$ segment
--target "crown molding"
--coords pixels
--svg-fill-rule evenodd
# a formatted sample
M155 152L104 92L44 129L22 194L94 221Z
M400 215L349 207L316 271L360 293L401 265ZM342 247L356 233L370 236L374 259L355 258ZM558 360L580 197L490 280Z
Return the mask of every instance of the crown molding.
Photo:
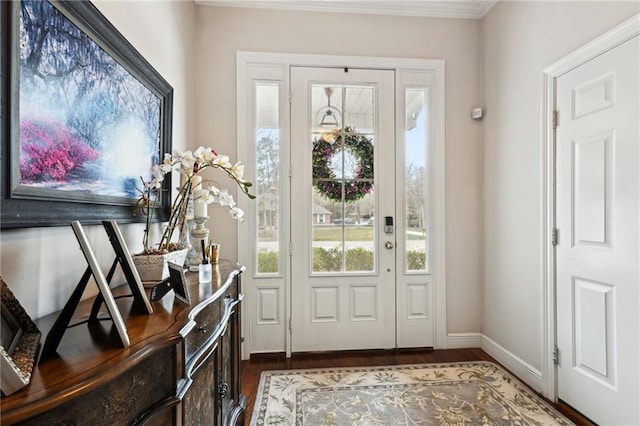
M469 19L481 19L495 4L499 0L448 0L444 1L420 0L328 0L281 0L277 1L265 0L193 0L199 5L282 10L289 10L315 12L328 12L406 16Z

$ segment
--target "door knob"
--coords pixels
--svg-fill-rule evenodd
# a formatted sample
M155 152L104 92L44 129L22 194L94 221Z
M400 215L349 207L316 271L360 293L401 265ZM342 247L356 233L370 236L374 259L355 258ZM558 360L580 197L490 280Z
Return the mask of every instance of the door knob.
M394 243L390 241L386 241L385 244L385 248L389 249L393 249L395 245Z

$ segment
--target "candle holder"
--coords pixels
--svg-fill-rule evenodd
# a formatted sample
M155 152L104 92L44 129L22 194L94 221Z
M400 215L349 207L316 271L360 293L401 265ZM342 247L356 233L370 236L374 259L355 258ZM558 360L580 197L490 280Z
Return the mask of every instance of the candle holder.
M194 213L193 198L190 193L185 214L185 218L182 227L180 237L180 246L184 249L188 250L183 266L188 268L190 265L189 256L193 250L191 242L191 231L195 228ZM186 174L181 174L181 181L185 179Z
M183 266L189 268L191 263L189 258L194 251L193 246L191 242L191 232L195 227L195 222L193 219L189 219L185 218L185 221L181 232L180 239L180 245L183 249L187 249L187 255L184 262Z
M194 272L199 272L199 265L202 263L203 255L201 247L203 240L205 247L208 243L208 239L210 231L204 225L208 219L208 217L196 217L188 222L196 224L190 232L191 238L191 247L187 256L187 260L189 267L189 271Z

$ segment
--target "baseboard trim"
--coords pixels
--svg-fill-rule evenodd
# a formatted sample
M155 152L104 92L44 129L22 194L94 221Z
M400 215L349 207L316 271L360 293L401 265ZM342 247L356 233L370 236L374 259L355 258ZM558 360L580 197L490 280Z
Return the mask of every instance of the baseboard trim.
M445 349L476 348L480 347L481 341L481 333L447 333L447 339Z
M530 386L536 391L541 393L543 389L542 373L512 353L507 350L485 335L481 335L481 339L480 348L483 350L521 380Z

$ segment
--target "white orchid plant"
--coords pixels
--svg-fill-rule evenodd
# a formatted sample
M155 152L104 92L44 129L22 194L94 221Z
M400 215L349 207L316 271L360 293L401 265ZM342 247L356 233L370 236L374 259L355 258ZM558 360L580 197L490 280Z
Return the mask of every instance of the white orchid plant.
M144 231L143 242L145 253L163 253L172 250L172 237L174 232L183 228L189 200L192 195L192 178L208 168L223 170L232 179L237 183L242 192L252 199L256 197L249 192L252 183L243 178L244 166L239 162L232 164L228 156L218 154L211 148L200 147L194 151L175 152L172 154L166 153L162 163L153 165L151 169L151 180L147 182L141 178L143 185L136 209L146 215L146 226ZM152 212L158 200L158 193L162 188L162 183L166 175L174 170L183 175L182 183L175 199L172 203L167 226L156 249L149 248L149 230L152 219ZM200 194L208 204L215 203L229 208L230 215L236 220L243 221L244 212L237 206L231 194L226 189L222 189L211 183L208 187L204 186Z

